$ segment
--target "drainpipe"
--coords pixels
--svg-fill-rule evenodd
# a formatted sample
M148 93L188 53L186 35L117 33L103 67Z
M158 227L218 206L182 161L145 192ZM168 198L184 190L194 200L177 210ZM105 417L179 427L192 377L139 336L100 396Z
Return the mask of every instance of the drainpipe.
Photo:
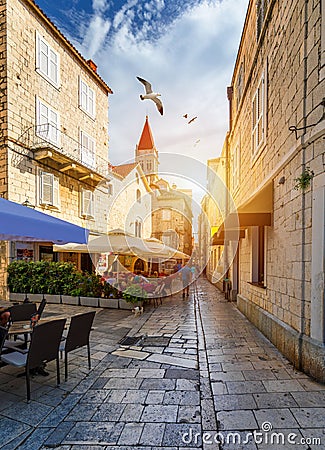
M301 299L301 315L300 332L298 344L298 369L302 371L303 365L303 339L305 335L306 325L306 264L305 257L306 235L306 200L305 191L302 189L302 202L301 206L302 222L302 235L301 240L302 244L301 253ZM306 133L307 119L307 83L308 79L307 64L307 50L308 28L308 0L305 0L304 7L304 48L304 73L303 96L303 124L304 130L302 138L303 143L302 148L302 172L304 172L306 168L306 145L304 137Z

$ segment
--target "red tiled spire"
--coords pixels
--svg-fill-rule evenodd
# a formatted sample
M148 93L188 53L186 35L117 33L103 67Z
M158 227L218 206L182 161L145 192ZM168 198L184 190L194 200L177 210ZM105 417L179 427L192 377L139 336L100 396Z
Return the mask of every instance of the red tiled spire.
M150 126L148 120L148 116L146 116L146 120L143 129L139 142L138 146L138 150L147 150L154 149L155 146L153 137Z

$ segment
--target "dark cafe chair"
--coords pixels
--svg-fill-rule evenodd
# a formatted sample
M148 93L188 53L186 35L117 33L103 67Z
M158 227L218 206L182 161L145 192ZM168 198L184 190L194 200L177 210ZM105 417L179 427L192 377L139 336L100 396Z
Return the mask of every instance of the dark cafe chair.
M68 332L66 338L61 342L60 349L60 353L65 352L65 381L67 381L68 375L68 353L74 350L82 347L87 345L88 357L88 363L89 371L91 368L90 347L89 338L91 329L96 312L94 311L81 314L71 317L71 320Z
M30 370L37 368L50 361L56 360L57 382L58 386L60 383L59 355L59 348L66 320L67 319L59 319L43 323L35 326L31 334L31 340L28 352L26 353L14 352L6 354L2 354L0 358L2 362L20 368L25 367L26 384L27 394L27 400L29 403L31 394L30 383Z
M38 319L40 319L43 313L45 307L47 303L46 299L44 298L43 298L38 307L37 311L36 312L37 317L38 315Z
M30 317L37 312L37 308L35 303L21 303L23 304L14 305L10 307L10 318L11 322L24 321L28 321L32 318Z

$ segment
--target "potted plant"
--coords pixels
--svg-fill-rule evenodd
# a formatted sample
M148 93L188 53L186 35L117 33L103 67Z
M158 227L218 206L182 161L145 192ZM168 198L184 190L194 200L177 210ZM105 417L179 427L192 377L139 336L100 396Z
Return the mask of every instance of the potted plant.
M102 292L102 286L99 275L86 273L83 277L83 282L81 287L80 302L81 305L84 306L98 307L99 301L100 296L101 298Z
M140 284L133 284L128 287L127 287L123 293L123 299L119 299L119 308L122 309L132 309L136 306L140 306L139 307L143 306L144 301L147 297L147 293Z
M102 287L102 296L99 300L99 306L102 308L118 308L119 306L119 299L122 295L118 289L109 283L105 282Z

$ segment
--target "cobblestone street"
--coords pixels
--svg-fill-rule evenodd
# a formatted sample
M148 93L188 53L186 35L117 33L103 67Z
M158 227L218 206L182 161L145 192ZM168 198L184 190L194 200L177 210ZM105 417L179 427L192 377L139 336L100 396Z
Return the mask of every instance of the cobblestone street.
M201 449L325 449L325 386L315 382L295 369L246 319L236 308L235 304L227 302L222 294L204 278L191 288L189 298L184 298L179 294L165 300L159 308L148 307L141 316L136 317L128 311L116 310L98 310L91 339L92 370L88 372L86 349L74 352L70 357L68 382L61 381L60 388L55 387L55 363L48 364L50 377L35 376L32 380L32 401L27 405L25 398L25 379L16 377L20 370L2 366L0 373L0 428L2 448L8 450L58 448L66 450L132 449L153 450L160 448L167 450L203 448ZM47 305L47 311L70 314L85 308L59 305ZM135 338L128 346L118 343L126 336ZM254 443L252 432L258 431L259 444ZM280 441L270 442L272 431ZM215 440L225 440L220 446Z

